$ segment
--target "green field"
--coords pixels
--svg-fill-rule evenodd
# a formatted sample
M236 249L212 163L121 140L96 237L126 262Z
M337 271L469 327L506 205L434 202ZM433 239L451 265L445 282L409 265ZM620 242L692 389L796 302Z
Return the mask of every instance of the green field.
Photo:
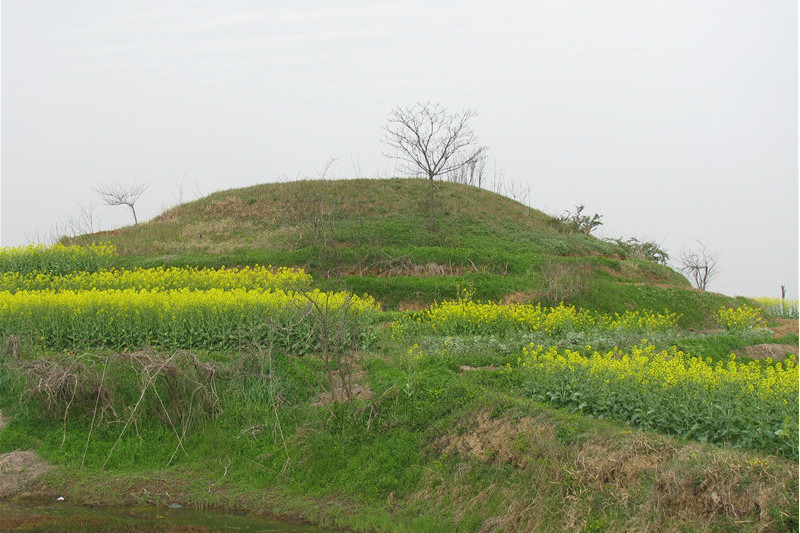
M619 245L572 232L556 219L486 191L454 184L437 184L436 233L427 232L427 184L418 180L356 180L267 185L219 193L169 211L149 223L64 242L62 246L7 249L0 252L0 406L6 425L0 432L0 454L31 449L54 467L13 494L59 494L87 504L169 503L270 514L358 531L794 531L798 530L798 375L795 333L774 336L780 315L754 301L692 290L684 278L664 265L633 256ZM774 358L749 358L748 346L771 345Z

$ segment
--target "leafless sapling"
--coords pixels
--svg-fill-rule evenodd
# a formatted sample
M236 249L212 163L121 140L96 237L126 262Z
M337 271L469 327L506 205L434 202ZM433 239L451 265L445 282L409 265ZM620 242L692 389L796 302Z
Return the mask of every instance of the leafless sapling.
M134 220L134 225L138 225L138 221L135 208L136 203L147 188L147 185L142 183L128 184L115 183L96 186L94 190L100 195L104 205L113 206L125 205L131 210Z
M416 104L410 107L396 107L391 111L384 129L383 143L392 150L384 155L401 161L401 171L414 176L424 175L429 181L429 231L434 232L433 208L434 204L434 179L438 176L446 175L476 164L487 148L477 145L477 137L469 125L469 120L477 115L474 111L468 110L451 114L441 105L428 102Z

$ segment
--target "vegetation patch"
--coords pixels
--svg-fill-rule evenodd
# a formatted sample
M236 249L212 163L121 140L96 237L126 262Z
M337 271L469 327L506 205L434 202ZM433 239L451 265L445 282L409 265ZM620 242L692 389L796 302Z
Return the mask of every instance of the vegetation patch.
M798 412L798 369L794 359L770 365L755 361L739 363L733 360L712 364L674 349L657 352L654 346L633 347L629 352L614 350L605 353L591 352L587 357L575 351L531 345L525 351L520 365L528 380L525 388L533 397L576 411L617 418L644 427L710 442L722 442L797 458Z
M75 243L109 239L114 245L65 246L8 253L14 262L0 277L0 403L7 422L0 430L0 453L28 450L54 466L39 482L80 503L178 503L193 507L264 511L356 531L797 531L797 369L795 358L758 357L797 347L796 325L751 301L690 289L687 280L664 265L663 251L634 240L607 242L590 236L593 217L575 219L590 227L575 227L480 189L418 180L282 183L224 192L176 208L158 219L110 233L77 237ZM433 233L428 222L431 185L437 199Z

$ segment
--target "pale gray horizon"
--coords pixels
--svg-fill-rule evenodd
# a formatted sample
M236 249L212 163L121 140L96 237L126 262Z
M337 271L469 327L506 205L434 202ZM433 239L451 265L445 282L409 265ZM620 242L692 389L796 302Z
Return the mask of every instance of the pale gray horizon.
M489 151L489 178L500 176L535 208L557 215L580 204L604 217L597 236L657 241L674 257L697 240L719 253L720 274L708 290L733 295L778 297L783 284L793 299L798 295L798 96L797 3L789 0L515 1L295 2L71 1L2 2L0 230L1 245L14 246L47 239L92 205L101 230L131 224L129 211L102 205L93 187L116 182L149 185L136 207L142 220L150 219L171 205L219 190L320 175L332 157L328 178L387 177L396 174L395 162L382 156L381 131L392 108L426 101L439 102L451 111L476 110L471 126Z

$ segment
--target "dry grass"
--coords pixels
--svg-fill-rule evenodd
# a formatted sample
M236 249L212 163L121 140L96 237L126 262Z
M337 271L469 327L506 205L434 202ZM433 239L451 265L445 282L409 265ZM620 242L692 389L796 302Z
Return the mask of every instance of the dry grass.
M28 486L46 472L52 467L43 460L35 453L31 451L16 451L7 453L0 454L0 500L18 495Z
M399 258L366 265L362 264L337 269L332 273L337 276L354 276L393 277L404 276L427 277L461 276L468 272L477 271L477 267L464 267L459 265L441 264L434 262L429 262L423 265L417 264L410 260L403 258Z
M798 467L794 462L695 443L683 444L671 438L636 432L591 435L581 443L563 444L557 437L557 423L545 417L491 418L486 412L462 421L453 432L435 442L435 450L463 459L458 469L450 478L430 471L420 489L403 503L413 506L425 500L443 508L456 508L455 520L459 521L472 514L487 514L487 508L496 509L482 524L480 531L578 531L590 528L598 516L607 517L603 527L610 531L714 531L727 522L734 529L745 531L781 531L785 524L777 523L775 509L792 509L791 500L797 500ZM477 490L462 481L474 467L474 460L503 468L512 467L512 473ZM614 516L625 517L623 522L614 522Z
M786 494L785 487L787 481L796 488L798 479L797 465L771 458L760 457L732 451L709 450L697 444L690 444L674 450L668 462L656 472L655 489L644 507L648 516L662 517L664 524L691 517L697 517L710 526L713 519L723 516L741 527L748 526L759 531L779 531L770 514L772 508L787 508L788 498L797 498L796 489L794 495Z
M214 416L220 412L220 399L216 391L217 368L202 361L194 354L183 351L167 354L146 350L133 353L102 356L90 354L59 354L28 361L13 360L9 363L24 380L21 402L35 401L41 404L47 415L63 422L62 445L66 437L67 421L70 416L84 417L91 421L83 458L89 448L93 430L102 424L112 424L122 428L103 465L108 462L117 444L130 427L136 428L144 417L157 419L171 430L178 441L170 463L178 451L183 449L183 441L190 430L198 421Z
M540 297L544 301L553 305L573 299L586 291L589 287L592 274L591 269L588 265L570 265L555 261L550 261L543 266L541 272L542 281L539 288Z
M540 457L557 458L560 449L552 423L534 418L527 417L515 420L506 418L493 419L484 412L464 423L465 430L456 434L448 435L439 441L438 446L444 453L455 454L464 457L472 456L481 461L510 464L523 470L531 461Z
M791 355L797 357L800 352L797 345L781 344L760 344L748 346L737 351L737 356L742 356L757 359L763 359L770 358L775 361L780 361Z

